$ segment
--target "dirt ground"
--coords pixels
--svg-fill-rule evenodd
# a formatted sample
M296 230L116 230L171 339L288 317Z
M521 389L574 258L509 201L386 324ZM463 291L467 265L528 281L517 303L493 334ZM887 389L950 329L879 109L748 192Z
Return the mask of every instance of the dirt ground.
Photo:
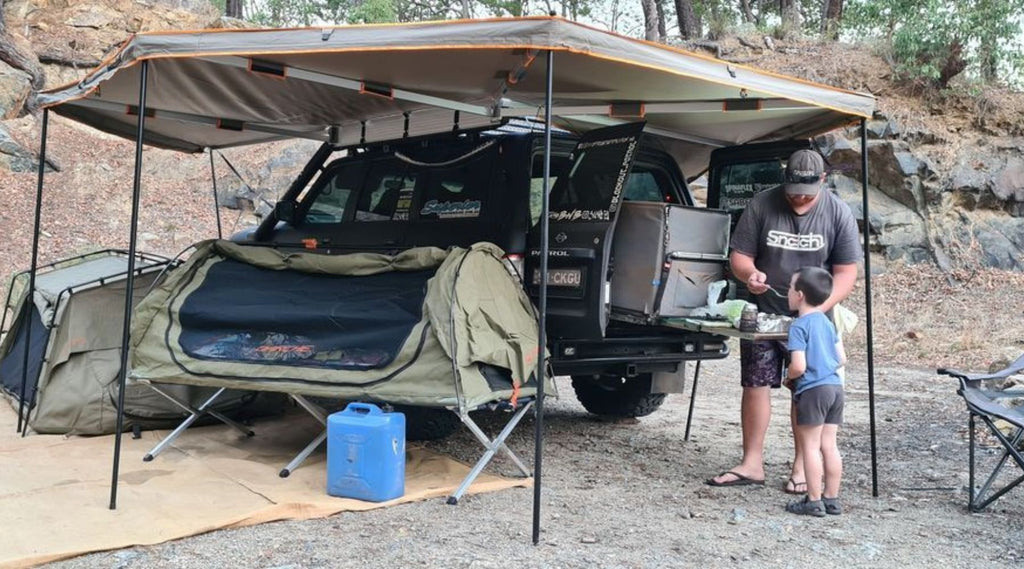
M873 497L867 380L862 358L853 360L847 387L847 423L839 433L844 460L843 515L819 519L794 516L782 510L789 496L781 492L793 446L785 418L788 404L782 391L775 394L767 448L766 487L712 488L702 481L735 463L739 450L737 356L703 366L696 396L690 441L683 440L690 393L671 396L659 412L636 421L604 422L587 415L573 396L568 381L559 381L560 399L549 399L545 417L540 543L531 544L533 489L518 489L468 497L454 507L439 499L361 513L347 513L320 520L276 523L211 533L154 546L99 553L48 565L53 569L259 567L269 568L372 567L617 567L626 568L772 566L799 567L1010 567L1024 562L1024 489L1015 490L978 515L965 511L967 476L966 412L953 382L926 369L880 366L875 369L878 497ZM480 447L466 432L429 447L465 461L474 461ZM534 423L527 418L509 440L513 450L532 463ZM511 475L514 467L502 458L491 469ZM499 426L495 416L479 418L491 431ZM984 464L993 464L994 448L980 454Z

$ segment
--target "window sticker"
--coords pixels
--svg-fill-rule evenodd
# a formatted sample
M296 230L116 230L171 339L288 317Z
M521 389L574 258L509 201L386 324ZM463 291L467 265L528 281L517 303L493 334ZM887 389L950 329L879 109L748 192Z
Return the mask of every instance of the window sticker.
M409 213L411 209L414 189L415 188L409 187L402 189L399 194L394 215L392 217L393 220L399 220L404 221L409 219Z
M610 221L610 212L606 210L588 210L574 209L576 210L553 211L548 214L551 221Z
M420 216L434 215L441 219L477 217L480 215L482 204L480 200L449 201L429 200L424 205L420 212Z

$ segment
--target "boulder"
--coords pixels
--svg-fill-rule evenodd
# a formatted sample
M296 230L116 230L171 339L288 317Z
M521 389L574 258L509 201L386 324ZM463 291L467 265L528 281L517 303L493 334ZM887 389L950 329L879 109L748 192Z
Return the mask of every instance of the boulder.
M948 188L959 195L958 204L970 210L988 209L1005 211L1016 217L1024 217L1024 153L1019 145L1024 143L1017 138L1007 141L998 141L980 146L963 146L959 153L949 175Z
M922 215L927 204L937 202L943 189L937 185L936 170L930 160L912 151L906 142L898 140L868 140L868 172L870 184L882 192ZM815 141L828 163L830 171L859 181L861 177L862 161L860 141L847 137L842 131L819 136Z
M867 135L869 139L880 139L895 138L899 137L901 131L898 125L894 121L883 118L880 120L872 120L866 122ZM859 132L855 132L855 137L859 137Z
M39 163L37 155L32 151L25 148L12 137L8 129L4 126L0 124L0 167L13 172L38 172ZM47 171L52 171L56 169L51 160L47 160Z
M869 227L873 237L871 241L874 249L883 251L888 260L902 259L914 263L932 260L925 219L915 211L890 197L880 190L869 185L868 191ZM855 217L863 227L864 223L863 202L860 183L855 180L840 176L833 176L833 183L837 193L850 207Z
M31 76L0 61L0 119L5 120L16 118L21 114L26 100L31 92Z
M75 28L86 28L99 29L116 27L124 29L126 26L121 14L114 10L102 5L86 4L88 5L81 5L78 9L71 13L64 23Z
M986 210L968 211L959 210L946 212L933 217L934 232L956 265L975 268L990 267L1024 272L1024 219L1010 216L1003 212L995 212Z
M992 191L995 197L1006 202L1009 213L1017 217L1024 217L1024 156L1016 156L1009 159L1002 171L993 178Z
M827 163L828 170L860 181L862 166L860 140L846 137L840 130L817 137L815 141L815 147L819 149Z

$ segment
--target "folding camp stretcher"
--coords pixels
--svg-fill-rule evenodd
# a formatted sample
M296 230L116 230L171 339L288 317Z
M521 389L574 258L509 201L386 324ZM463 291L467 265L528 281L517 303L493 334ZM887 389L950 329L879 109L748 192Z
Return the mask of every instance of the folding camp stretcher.
M492 403L481 408L511 411L513 415L497 435L492 438L470 417L468 409L449 408L483 446L485 450L455 491L447 500L449 504L457 504L473 482L499 451L504 453L523 476L529 477L533 473L506 444L506 440L521 420L533 406L534 399L519 400L516 405L506 401ZM246 437L254 436L255 432L213 409L214 402L227 390L228 381L197 407L193 407L175 397L159 385L143 380L137 382L147 386L189 414L186 419L160 441L143 457L143 461L151 461L171 444L194 423L204 416L209 416L233 428ZM304 396L297 393L286 394L324 427L278 474L283 478L287 477L305 461L327 439L327 412Z

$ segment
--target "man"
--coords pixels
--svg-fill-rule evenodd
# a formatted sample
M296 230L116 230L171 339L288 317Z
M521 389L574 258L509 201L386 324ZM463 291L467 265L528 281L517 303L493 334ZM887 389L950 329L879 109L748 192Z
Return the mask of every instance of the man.
M792 275L803 267L820 267L830 271L834 282L833 291L821 308L827 313L848 295L854 287L862 254L856 222L848 206L832 193L822 189L825 177L823 158L814 150L798 150L791 155L787 163L784 184L756 195L747 206L736 227L731 244L730 265L733 276L745 284L756 300L760 312L790 315L786 294ZM763 445L771 414L770 389L780 387L788 352L783 342L741 341L741 384L743 388L741 403L742 457L739 465L706 481L712 486L764 485ZM795 443L795 454L790 478L784 487L787 493L804 494L807 489L803 466L803 450Z

